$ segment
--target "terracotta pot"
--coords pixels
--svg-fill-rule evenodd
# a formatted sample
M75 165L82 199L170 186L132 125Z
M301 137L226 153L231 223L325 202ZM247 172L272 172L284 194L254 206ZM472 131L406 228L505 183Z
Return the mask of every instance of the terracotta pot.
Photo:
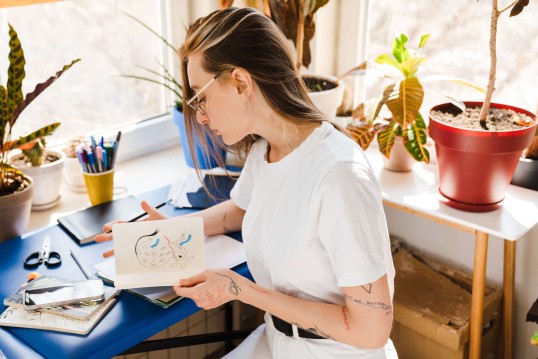
M6 196L0 196L0 243L5 241L11 238L19 236L25 232L30 218L32 196L34 187L32 179L30 177L26 176L30 182L30 186L22 191Z
M395 141L390 153L390 158L387 159L385 156L382 156L384 167L386 169L395 172L407 172L411 171L413 166L416 161L409 153L406 149L403 143L403 139L400 137L396 137Z
M437 121L430 115L429 134L435 142L439 174L440 185L439 190L443 200L447 205L459 209L472 212L485 212L493 210L500 206L522 152L531 142L536 128L536 124L527 128L501 132L472 130L454 127ZM503 109L511 109L517 112L526 114L536 120L536 115L532 113L522 109L506 105L492 103L491 107ZM442 110L453 105L449 103L435 106L431 111ZM467 107L482 106L482 102L464 102Z

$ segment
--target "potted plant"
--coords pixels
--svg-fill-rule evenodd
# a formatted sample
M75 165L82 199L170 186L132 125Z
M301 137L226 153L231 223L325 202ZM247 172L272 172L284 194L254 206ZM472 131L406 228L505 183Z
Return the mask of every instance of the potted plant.
M538 189L538 136L535 136L530 146L525 149L517 164L514 174L511 181L512 184L537 191Z
M385 169L399 172L410 171L415 161L429 163L430 155L427 146L427 133L426 124L419 111L422 105L425 92L424 85L435 81L450 81L468 86L481 91L479 87L463 79L444 75L431 75L420 79L418 75L426 58L421 51L429 38L429 34L422 35L417 50L407 49L408 36L401 34L393 40L392 54L382 54L375 59L378 68L369 65L368 61L346 72L341 78L352 75L368 75L391 81L376 98L360 104L352 112L353 122L346 127L362 149L366 150L376 137L379 145L379 150L383 155ZM463 106L448 96L441 94L458 106Z
M22 90L22 82L25 76L24 68L25 60L22 48L16 32L9 24L10 48L8 77L6 86L0 85L0 229L0 242L23 233L26 228L29 218L35 181L30 177L8 163L8 155L10 150L14 148L16 144L28 143L36 139L33 135L47 132L50 125L42 128L32 134L23 137L16 141L12 141L12 130L20 115L28 105L75 63L81 59L74 60L44 82L37 85L34 90L23 97Z
M21 153L16 154L9 157L9 163L34 180L34 186L32 198L32 210L43 210L54 207L58 202L60 197L59 193L63 170L66 156L63 152L45 148L46 146L45 136L51 135L61 123L56 122L40 129L9 144L9 150L20 149Z
M536 130L536 115L528 111L516 107L491 102L496 76L496 38L498 17L505 11L511 10L510 16L517 16L528 3L528 0L518 0L499 10L497 0L492 0L492 10L490 26L490 71L486 96L484 102L464 102L467 107L464 112L449 104L442 104L434 107L430 112L430 136L435 140L438 163L440 185L439 189L443 202L452 207L467 211L482 212L494 210L500 206L522 152L531 142Z
M314 15L319 9L327 4L330 0L262 0L258 1L250 1L249 5L262 11L266 16L270 17L281 30L287 38L293 41L295 49L296 61L296 67L300 70L304 65L307 69L311 62L311 56L310 43L315 33L315 28ZM322 111L330 120L334 120L336 115L336 111L342 102L344 91L344 83L340 82L335 76L321 75L303 74L302 77L309 92L309 96L316 107ZM221 9L232 6L234 0L220 0Z
M65 159L64 174L65 181L69 188L76 192L86 192L86 188L83 175L81 171L81 167L78 157L77 159L76 148L85 142L85 138L82 136L76 136L71 138L67 141L66 146L63 150L66 157Z
M172 110L172 114L174 122L178 128L182 147L187 165L194 168L196 162L200 168L205 169L213 168L219 166L218 157L224 162L225 152L223 143L213 143L207 133L205 139L210 145L212 149L210 156L206 155L202 149L200 141L196 136L192 142L187 138L183 113L183 100L182 95L183 91L182 86L165 65L160 64L162 72L157 71L143 67L139 68L147 73L152 77L130 74L121 76L123 77L146 81L163 86L174 94L176 100ZM158 33L140 20L130 14L124 13L129 17L140 24L161 40L168 49L177 54L177 49Z

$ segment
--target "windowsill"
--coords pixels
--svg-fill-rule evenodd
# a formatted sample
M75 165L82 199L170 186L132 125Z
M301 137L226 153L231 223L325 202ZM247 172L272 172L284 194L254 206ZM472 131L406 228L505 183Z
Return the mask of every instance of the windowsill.
M116 166L114 182L114 200L130 195L138 195L168 185L179 179L186 171L195 171L187 166L180 145L175 146L141 157L118 163ZM29 224L26 232L31 232L43 227L57 224L57 219L61 217L87 207L91 206L87 193L77 193L67 186L64 180L60 189L60 201L55 207L42 211L32 211Z

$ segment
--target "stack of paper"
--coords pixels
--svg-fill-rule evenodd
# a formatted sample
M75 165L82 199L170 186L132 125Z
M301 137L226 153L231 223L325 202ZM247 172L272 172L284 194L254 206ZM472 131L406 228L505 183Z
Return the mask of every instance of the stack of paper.
M89 333L106 312L111 308L115 301L115 297L120 291L114 288L104 286L105 296L103 300L99 301L84 302L65 305L55 307L43 308L33 311L28 311L23 308L22 299L22 292L29 287L35 287L46 286L65 283L70 281L65 279L47 276L43 276L36 279L26 286L22 286L16 292L4 299L4 305L9 306L0 316L0 326L8 326L49 330L79 334L85 334Z

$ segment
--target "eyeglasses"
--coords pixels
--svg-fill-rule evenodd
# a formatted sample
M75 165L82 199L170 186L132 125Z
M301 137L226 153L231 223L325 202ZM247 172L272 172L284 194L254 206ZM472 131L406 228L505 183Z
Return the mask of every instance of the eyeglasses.
M216 75L205 85L190 99L185 103L192 108L195 112L199 112L202 116L206 116L206 110L204 104L199 102L198 98L202 92L206 90L217 78L220 74L220 73Z

